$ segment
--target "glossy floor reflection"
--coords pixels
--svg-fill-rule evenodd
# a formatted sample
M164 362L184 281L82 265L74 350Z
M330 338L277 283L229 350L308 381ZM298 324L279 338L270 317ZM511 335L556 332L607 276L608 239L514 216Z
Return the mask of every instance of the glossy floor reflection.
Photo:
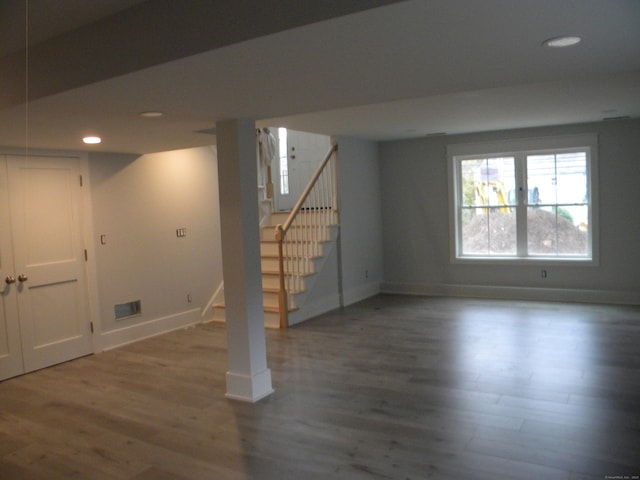
M268 352L276 394L253 406L224 399L225 327L214 323L176 332L0 383L0 479L66 478L159 480L210 479L425 479L598 479L640 475L640 308L461 299L380 296L287 330L267 332Z

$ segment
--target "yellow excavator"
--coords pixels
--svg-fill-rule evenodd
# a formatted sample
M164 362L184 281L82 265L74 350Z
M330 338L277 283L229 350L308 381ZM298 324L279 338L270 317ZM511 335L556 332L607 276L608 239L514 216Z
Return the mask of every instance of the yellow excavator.
M483 181L475 181L476 198L479 202L480 205L491 205L490 199L487 198L487 192L489 188L496 194L497 205L502 205L496 209L502 213L509 213L510 208L506 206L508 203L503 182L499 180L487 180ZM487 208L482 210L486 212Z

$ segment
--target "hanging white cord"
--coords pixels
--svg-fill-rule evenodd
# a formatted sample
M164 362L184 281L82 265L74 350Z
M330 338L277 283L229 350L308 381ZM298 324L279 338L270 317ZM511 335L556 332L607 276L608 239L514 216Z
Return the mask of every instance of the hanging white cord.
M29 0L25 0L25 155L28 161L29 151Z
M29 0L25 0L25 100L25 154L23 166L24 166L24 178L25 186L28 186L29 182L30 150L30 126L29 85L30 74L29 67L29 49L30 45L29 38ZM30 209L28 194L24 199L26 210ZM29 227L27 223L27 232Z
M29 147L30 135L29 126L30 122L29 113L29 49L29 0L25 0L25 101L25 162L26 172L28 176L29 158ZM24 180L28 182L28 178Z

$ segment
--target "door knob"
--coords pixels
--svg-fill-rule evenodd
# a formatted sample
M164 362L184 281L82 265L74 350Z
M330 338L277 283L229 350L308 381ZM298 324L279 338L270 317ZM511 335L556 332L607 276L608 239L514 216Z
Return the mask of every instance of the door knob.
M28 280L28 276L26 274L22 273L18 275L18 279L20 282L24 282Z
M11 284L15 283L16 279L12 275L8 275L5 279L6 284Z

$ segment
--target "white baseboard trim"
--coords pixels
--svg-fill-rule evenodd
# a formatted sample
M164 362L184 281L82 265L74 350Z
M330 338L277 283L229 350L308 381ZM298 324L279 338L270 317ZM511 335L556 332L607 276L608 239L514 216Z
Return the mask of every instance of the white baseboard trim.
M381 286L379 281L375 282L372 282L349 289L343 292L343 301L344 307L361 301L374 296L381 292Z
M640 293L625 291L590 290L574 289L550 288L509 287L503 286L463 285L440 284L433 285L385 282L381 285L381 293L435 296L486 298L509 300L547 301L580 303L605 304L640 305Z
M141 323L102 333L100 336L100 344L101 350L108 350L168 332L196 324L201 323L201 310L198 308L176 314L151 320Z
M268 368L254 375L250 375L235 373L230 371L226 373L226 379L227 391L225 396L230 399L254 403L270 395L274 392L271 381L271 372Z

